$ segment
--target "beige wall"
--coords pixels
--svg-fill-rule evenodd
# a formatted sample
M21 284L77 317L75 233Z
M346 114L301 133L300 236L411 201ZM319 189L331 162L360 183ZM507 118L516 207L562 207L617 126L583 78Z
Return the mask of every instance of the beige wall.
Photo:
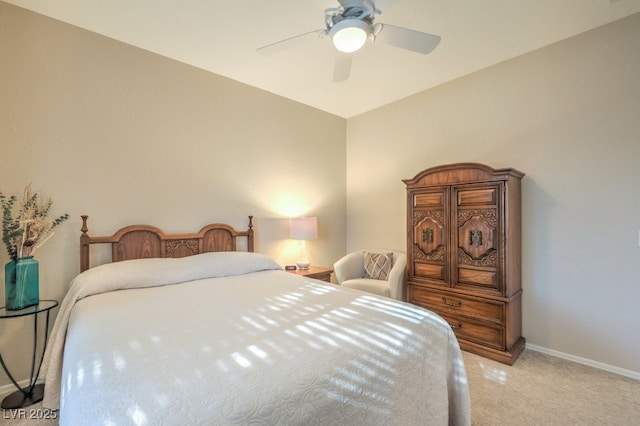
M632 372L640 378L640 248L638 244L640 225L640 25L639 14L520 57L348 120L347 131L347 248L382 247L405 250L405 189L401 179L409 178L427 167L454 162L482 162L497 168L513 167L527 173L523 181L523 238L524 334L528 344Z
M35 255L40 262L41 298L62 299L71 278L78 273L78 242L81 214L90 214L89 225L92 235L111 234L120 227L134 223L150 223L168 232L192 232L211 222L229 223L240 229L246 229L249 213L255 216L256 250L272 256L282 264L295 261L298 249L288 237L287 216L318 215L319 238L307 244L313 263L329 266L345 251L345 120L274 95L23 10L0 2L0 191L6 194L20 194L28 182L54 197L53 214L69 213L71 217ZM20 380L28 377L25 362L31 337L31 320L0 320L0 351ZM0 256L1 266L9 260L3 246ZM0 371L0 386L9 382ZM0 296L4 301L4 284Z

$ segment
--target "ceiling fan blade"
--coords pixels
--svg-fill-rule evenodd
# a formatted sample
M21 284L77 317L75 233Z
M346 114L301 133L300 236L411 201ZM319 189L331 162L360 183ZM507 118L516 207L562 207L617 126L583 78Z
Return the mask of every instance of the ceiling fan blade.
M323 29L320 29L297 35L277 42L260 47L257 50L258 53L265 56L269 56L304 44L311 40L313 35L322 36L327 32Z
M345 81L349 79L352 61L352 55L338 52L336 56L334 68L333 79L334 83Z
M381 28L375 38L376 41L391 45L423 54L427 54L434 50L442 38L439 36L387 24L380 24Z

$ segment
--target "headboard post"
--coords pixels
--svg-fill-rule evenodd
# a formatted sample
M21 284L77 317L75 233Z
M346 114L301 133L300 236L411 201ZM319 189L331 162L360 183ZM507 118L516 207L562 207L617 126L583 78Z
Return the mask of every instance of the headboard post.
M87 235L88 230L87 223L88 215L81 215L82 220L82 224L80 242L80 273L88 269L89 269L89 256L90 238L88 234Z
M248 246L247 250L250 252L254 252L254 236L253 225L252 221L253 217L254 216L250 215L247 217L249 218L249 222L247 235L248 239Z

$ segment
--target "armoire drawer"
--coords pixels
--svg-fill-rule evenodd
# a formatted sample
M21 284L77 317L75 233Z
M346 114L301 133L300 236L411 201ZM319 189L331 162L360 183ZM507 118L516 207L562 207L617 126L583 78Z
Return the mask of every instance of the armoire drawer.
M495 324L491 323L476 321L464 316L451 314L441 311L434 311L439 315L443 317L449 324L452 328L457 338L466 340L484 345L493 347L499 350L505 350L504 335L505 337L504 328Z
M503 325L505 317L505 304L504 302L470 296L465 296L449 292L441 291L423 287L409 285L409 302L418 304L428 309L440 312L444 312L457 315L462 315L478 319L484 321L489 321L499 325Z

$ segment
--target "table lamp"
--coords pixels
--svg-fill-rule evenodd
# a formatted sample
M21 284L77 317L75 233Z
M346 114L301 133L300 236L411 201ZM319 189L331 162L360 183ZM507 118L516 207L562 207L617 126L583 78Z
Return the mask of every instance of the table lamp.
M291 218L290 223L290 235L291 239L300 240L300 252L298 262L297 260L296 265L299 269L304 270L309 269L310 263L306 251L306 241L317 238L317 217L303 217L299 218Z

